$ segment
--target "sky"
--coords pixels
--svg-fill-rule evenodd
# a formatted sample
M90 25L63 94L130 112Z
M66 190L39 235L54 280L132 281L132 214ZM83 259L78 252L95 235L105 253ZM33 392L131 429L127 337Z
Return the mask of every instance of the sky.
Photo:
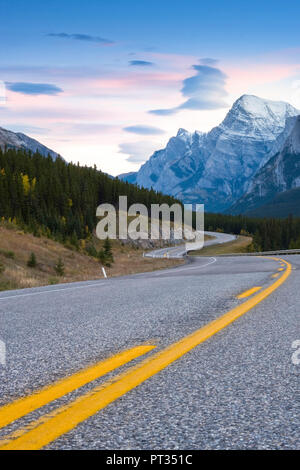
M250 2L216 0L212 2L197 0L109 0L53 0L46 2L31 0L0 0L0 127L27 134L59 153L68 161L79 162L83 165L95 165L101 170L114 175L137 170L151 155L154 151L164 147L168 141L180 129L207 131L220 123L236 99L246 93L269 99L287 101L300 109L300 1L254 0Z

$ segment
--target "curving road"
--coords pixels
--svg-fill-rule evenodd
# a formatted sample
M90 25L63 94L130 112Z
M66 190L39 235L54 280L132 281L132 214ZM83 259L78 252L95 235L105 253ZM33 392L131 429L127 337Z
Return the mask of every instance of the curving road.
M286 262L269 258L196 258L186 265L167 270L99 281L77 283L0 293L0 339L6 343L6 366L0 366L0 426L1 448L92 449L299 449L299 409L297 402L299 371L295 341L300 339L299 323L300 283L300 256L289 256ZM227 313L236 317L234 322L228 324L228 315L207 328L202 328ZM23 427L33 422L31 431ZM117 382L105 385L110 378ZM246 297L236 298L246 291Z
M185 245L178 245L180 246L168 247L152 251L144 255L147 257L158 258L168 257L169 258L181 258L187 254L187 250ZM210 246L212 245L223 244L234 240L238 237L235 235L216 232L212 232L206 231L205 234L213 238L204 241L204 246Z

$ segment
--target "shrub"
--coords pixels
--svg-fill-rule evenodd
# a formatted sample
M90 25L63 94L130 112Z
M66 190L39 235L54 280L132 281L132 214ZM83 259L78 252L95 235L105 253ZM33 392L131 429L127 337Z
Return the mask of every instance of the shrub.
M6 257L7 258L14 259L15 257L15 253L12 251L8 251L2 250L1 249L0 254Z
M86 250L87 254L92 257L98 257L98 254L96 249L94 245L90 244L88 246L87 244Z

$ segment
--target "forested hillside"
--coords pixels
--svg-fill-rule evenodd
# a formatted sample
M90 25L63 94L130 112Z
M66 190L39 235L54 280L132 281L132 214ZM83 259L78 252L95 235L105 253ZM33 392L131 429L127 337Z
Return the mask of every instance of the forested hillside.
M4 152L0 151L0 218L10 219L20 226L27 229L35 234L41 234L51 236L57 240L64 241L69 240L72 244L76 245L79 239L85 239L96 227L96 207L103 202L109 202L117 207L119 195L128 195L128 206L134 203L142 203L149 207L153 203L165 203L172 204L177 201L171 197L163 195L152 190L147 190L117 179L112 178L94 168L70 164L59 158L55 161L50 157L45 157L37 153L33 154L23 150L10 149Z
M266 251L282 249L296 248L300 248L300 218L295 218L291 216L284 219L270 218L255 218L240 216L234 216L219 214L205 214L205 229L215 231L220 230L229 233L248 235L253 235L253 242L250 248L253 251Z
M148 190L118 179L113 179L96 169L67 163L58 157L54 162L51 157L45 157L37 153L33 154L24 150L10 149L4 152L0 151L0 219L12 222L36 235L44 235L49 236L59 241L68 242L77 247L79 239L85 239L92 233L96 226L96 208L100 203L109 202L117 207L119 195L128 195L128 206L134 203L144 203L149 209L152 203L163 203L172 204L179 201L152 190ZM241 234L251 234L253 238L253 244L251 248L255 251L292 248L300 247L300 218L287 217L287 219L255 218L217 214L205 214L205 228L212 231L219 230L230 233Z

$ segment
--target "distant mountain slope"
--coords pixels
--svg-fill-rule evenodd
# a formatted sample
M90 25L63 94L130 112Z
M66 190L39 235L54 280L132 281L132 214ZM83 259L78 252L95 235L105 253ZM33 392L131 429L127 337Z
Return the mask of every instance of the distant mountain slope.
M257 208L246 212L244 215L251 217L276 217L285 218L291 214L296 217L300 217L300 188L296 188L291 190L280 193L273 198L269 203L261 206Z
M300 187L300 116L298 116L295 123L292 131L288 137L281 150L266 163L260 170L252 181L246 194L235 204L227 211L233 214L246 213L259 213L253 209L269 203L273 204L281 201L281 199L275 198L278 194L292 189ZM291 197L296 196L297 192L293 193L290 192L285 194L289 199L289 203L293 203ZM266 209L261 208L260 212Z
M33 152L39 152L41 155L46 156L50 155L54 161L59 155L57 153L43 145L39 142L31 138L24 134L20 133L15 133L11 131L4 129L0 127L0 147L3 151L6 148L13 148L29 150Z
M135 184L136 182L136 178L137 172L128 172L130 173L125 173L118 175L118 178L124 181L126 181L130 183Z
M185 202L194 203L205 203L206 211L223 212L239 199L246 191L250 182L257 172L273 155L279 151L293 127L296 117L300 112L287 103L266 100L250 95L244 95L235 102L222 123L206 134L197 131L192 134L183 129L179 130L177 136L170 139L165 149L157 151L150 158L140 169L134 177L139 185L161 191L179 198Z

